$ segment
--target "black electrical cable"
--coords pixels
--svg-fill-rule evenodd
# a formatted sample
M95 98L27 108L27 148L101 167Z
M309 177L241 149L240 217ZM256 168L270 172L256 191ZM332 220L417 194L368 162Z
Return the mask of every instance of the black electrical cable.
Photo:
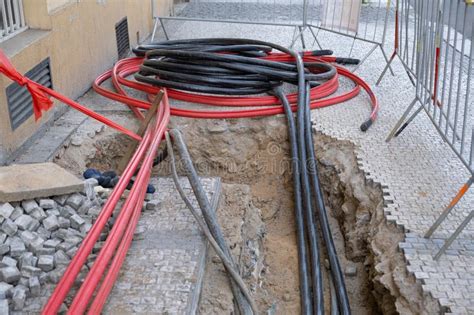
M153 167L157 166L158 165L168 157L168 152L166 144L163 149L159 151L157 156L156 157L153 162Z
M174 181L180 195L200 226L206 236L218 255L221 259L225 267L232 279L239 288L242 293L247 300L254 315L258 315L257 307L251 296L236 267L230 255L226 253L227 244L226 243L218 242L210 230L219 225L215 216L208 216L206 209L201 208L201 212L205 220L203 221L186 196L177 176L176 163L172 147L171 140L168 131L165 135L170 152L172 171ZM185 165L193 165L187 152L187 148L178 130L171 130L170 133L173 133L181 154L181 158L188 159ZM190 179L190 181L192 180L194 185L198 185L201 186L200 191L204 191L198 177ZM205 199L209 202L206 195L196 194L196 199ZM191 172L188 171L188 177L193 176ZM207 222L213 222L211 227ZM212 214L216 212L215 210L211 210ZM205 201L201 201L200 204L207 202Z
M306 236L303 212L302 201L302 197L300 177L300 162L298 151L298 142L296 136L296 129L294 116L287 98L280 87L276 87L273 91L275 95L279 98L284 108L287 119L289 141L290 141L293 180L295 204L295 215L297 239L297 244L299 259L299 268L300 288L301 296L308 297L301 300L303 310L305 314L311 313L312 307L310 300L311 293L310 289L310 272L307 265L308 257L305 236Z
M275 86L285 82L297 85L297 69L294 63L270 61L239 55L246 52L252 48L259 49L264 53L271 49L271 46L265 46L269 49L262 49L262 45L246 45L218 46L223 48L230 47L235 54L230 54L225 50L226 54L211 52L203 48L202 44L197 45L204 51L188 50L178 50L171 44L165 42L155 45L148 45L134 50L141 54L145 54L147 58L140 68L140 72L134 76L139 81L160 86L202 93L226 95L242 95L257 94L270 91ZM328 63L313 62L305 64L304 72L306 80L310 81L312 86L317 86L321 81L325 81L336 75L336 69ZM153 47L157 47L160 49L148 50ZM187 48L192 44L186 43ZM170 45L169 49L162 48Z
M236 52L253 53L255 52L260 53L264 52L269 53L272 49L271 47L264 45L217 45L201 44L203 45L195 44L170 44L170 40L161 44L156 43L141 45L131 50L138 56L145 56L146 52L150 50L162 49L173 50L187 50L196 51L215 52L219 52L224 51L229 52L238 51Z
M180 155L184 169L202 212L203 217L208 227L210 232L232 265L235 270L238 270L237 266L232 256L218 223L216 215L213 211L204 189L200 182L199 178L192 162L190 155L184 142L178 130L172 128L169 132L173 140ZM238 285L233 281L231 281L231 288L236 299L241 313L246 315L252 313L250 303L253 301L246 301Z
M309 241L310 254L311 258L310 260L312 273L313 301L314 309L314 314L324 314L324 304L322 278L321 266L319 254L318 235L316 229L316 225L312 203L311 192L309 185L307 166L305 136L305 125L304 120L306 96L305 91L306 85L303 75L300 71L299 73L301 77L298 83L298 98L297 121L297 128L298 148L300 163L300 179L301 181L304 212L304 217L307 224L307 234ZM297 64L302 65L297 59Z
M331 274L335 287L337 299L339 303L339 312L345 315L350 313L350 307L342 271L337 254L331 232L324 202L324 198L320 184L317 163L315 153L311 120L311 113L309 105L309 90L307 87L306 92L306 97L307 103L304 108L305 112L305 124L306 150L308 158L309 173L311 181L311 185L313 190L314 201L318 212L318 216L323 237L327 248Z
M191 70L187 70L187 73L164 70L160 68L160 62L149 61L145 61L140 68L140 72L134 76L137 80L159 86L179 89L202 93L229 95L242 95L257 94L271 90L275 83L281 84L285 82L293 84L297 83L297 76L296 69L288 70L284 70L277 67L272 67L249 64L242 62L234 62L232 59L227 61L219 61L199 59L201 65L216 67L232 70L241 78L230 79L222 76L216 76L212 73L204 73L190 74ZM334 76L336 72L335 68L328 64L322 63L311 63L307 66L313 69L326 69L326 72L318 73L305 72L305 78L315 84ZM252 79L238 74L241 72L247 73L253 75ZM189 52L189 58L199 53L193 52ZM190 62L183 60L180 65L185 65ZM287 63L277 63L281 65L287 65ZM251 60L255 58L243 57ZM191 64L194 65L194 58ZM257 80L260 76L263 79Z

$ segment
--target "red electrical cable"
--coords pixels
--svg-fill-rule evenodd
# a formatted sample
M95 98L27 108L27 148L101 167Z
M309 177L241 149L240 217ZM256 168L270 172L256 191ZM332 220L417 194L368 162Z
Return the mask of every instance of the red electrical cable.
M71 288L76 278L87 259L107 222L133 174L141 161L141 159L145 152L151 139L151 134L148 130L124 172L118 183L115 187L91 229L86 236L78 250L68 266L65 272L43 310L42 314L56 314Z
M56 314L71 288L78 274L85 263L94 245L116 206L120 198L143 158L148 149L153 137L151 130L148 129L133 156L116 185L94 224L89 232L86 236L73 259L71 261L63 276L54 291L44 309L42 314ZM157 124L167 124L167 121L157 120Z
M126 95L126 93L122 88L120 84L117 79L117 75L113 75L111 80L115 89L119 94ZM141 113L137 107L129 105L128 107L130 108L135 115L135 116L141 120L145 119L144 118L144 115ZM117 63L113 68L113 73L117 73L116 72Z
M123 262L133 239L134 232L137 225L142 207L142 203L137 203L136 208L128 225L124 235L111 264L108 269L107 273L92 303L88 313L91 314L100 314L109 294L110 294ZM148 177L144 181L145 185L142 185L140 193L144 196L149 179L151 175L151 171L153 166L153 161L154 155L149 153L143 164L142 168L145 168L144 174ZM156 152L160 143L164 136L165 128L163 128L158 131L158 135L154 138L158 141L153 142L149 152ZM169 119L169 106L165 105L168 110L167 114ZM167 98L163 101L167 103ZM101 271L97 271L99 276Z

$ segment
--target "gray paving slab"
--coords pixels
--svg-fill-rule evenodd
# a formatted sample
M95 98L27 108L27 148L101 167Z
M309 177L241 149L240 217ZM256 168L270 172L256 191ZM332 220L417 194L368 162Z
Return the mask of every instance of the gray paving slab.
M50 196L61 195L82 191L85 188L83 182L58 165L53 163L48 162L46 163L22 164L16 164L4 167L0 167L0 201L4 202L19 201Z

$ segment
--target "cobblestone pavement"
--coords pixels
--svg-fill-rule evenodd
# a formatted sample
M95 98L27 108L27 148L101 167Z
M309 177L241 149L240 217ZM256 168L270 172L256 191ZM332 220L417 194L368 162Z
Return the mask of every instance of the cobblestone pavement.
M154 178L151 182L157 188L156 198L157 208L153 211L145 211L140 219L135 237L115 286L110 296L104 312L108 314L127 314L136 313L159 314L194 314L198 305L201 284L205 266L205 258L207 250L207 243L198 228L194 218L180 197L171 178ZM218 198L220 190L220 180L213 178L201 179L209 199ZM199 209L189 184L186 178L181 178L181 182L194 206Z
M155 178L149 182L157 187L157 191L147 203L138 224L132 244L104 310L104 314L130 314L134 313L159 314L194 314L197 310L205 266L205 259L207 251L207 242L197 226L194 218L180 197L171 178ZM38 314L51 295L55 286L51 282L57 282L67 266L62 264L47 275L51 281L42 281L38 293L22 302L24 306L19 312L10 307L10 314ZM220 194L220 180L216 178L202 178L201 180L211 204L216 204ZM195 208L199 211L199 207L186 178L180 178L181 184ZM8 305L0 307L0 315L8 312ZM8 288L6 283L2 283L2 290L14 290ZM85 276L85 269L79 276L79 283ZM65 311L65 305L62 305L61 312Z

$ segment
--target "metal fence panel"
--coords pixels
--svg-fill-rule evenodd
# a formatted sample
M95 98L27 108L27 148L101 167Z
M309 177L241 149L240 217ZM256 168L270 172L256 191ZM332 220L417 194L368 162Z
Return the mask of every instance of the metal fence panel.
M337 0L335 1L325 1L323 8L323 14L322 18L320 22L321 27L328 29L344 30L348 32L357 33L359 29L359 25L361 5L361 1L355 0L349 0L348 2L343 0Z
M380 44L384 44L387 33L387 28L390 17L395 15L395 7L392 0L374 0L366 4L362 4L362 1L354 0L309 0L308 9L308 23L318 28L329 31L348 36L361 40Z
M455 1L456 5L438 0L434 0L431 6L426 4L425 31L423 35L422 44L420 51L421 64L417 84L417 98L422 101L426 112L442 136L468 169L474 175L473 154L474 146L472 134L474 133L474 113L472 109L474 102L471 91L474 52L473 33L468 28L474 17L474 7L462 1Z
M414 40L407 40L415 44L416 52L408 55L409 51L406 47L404 52L398 48L407 46L398 46L396 52L406 67L413 71L416 89L416 97L399 120L388 137L387 141L400 134L421 111L425 112L440 135L470 172L471 176L461 188L426 234L425 237L430 237L450 213L474 182L474 99L471 92L474 52L472 20L474 20L474 6L463 0L446 1L442 0L434 0L430 1L414 0L409 1L401 0L405 6L405 12L411 9L414 13L412 23L403 24L399 29L401 34L413 34ZM474 209L447 240L435 257L439 258L474 216ZM408 115L417 104L421 104L408 119ZM404 43L408 42L401 39L397 44Z
M382 44L385 38L388 18L389 14L394 12L393 0L376 0L364 5L360 0L191 0L174 16L170 17L160 16L159 19L167 19L218 22L248 23L304 27L310 25L317 28L350 36L362 40Z
M166 38L169 39L165 24L165 20L173 20L251 24L290 26L296 28L290 47L300 38L304 50L306 46L303 35L305 31L309 31L315 42L321 50L323 48L318 41L318 30L327 31L352 38L354 40L362 40L373 44L372 48L361 60L360 65L379 47L388 64L389 60L384 50L384 45L387 34L388 21L394 15L395 7L392 0L373 0L364 5L361 0L191 0L179 9L172 9L173 16L155 16L155 23L152 35L153 42L159 24L161 26ZM393 72L389 65L389 69Z

